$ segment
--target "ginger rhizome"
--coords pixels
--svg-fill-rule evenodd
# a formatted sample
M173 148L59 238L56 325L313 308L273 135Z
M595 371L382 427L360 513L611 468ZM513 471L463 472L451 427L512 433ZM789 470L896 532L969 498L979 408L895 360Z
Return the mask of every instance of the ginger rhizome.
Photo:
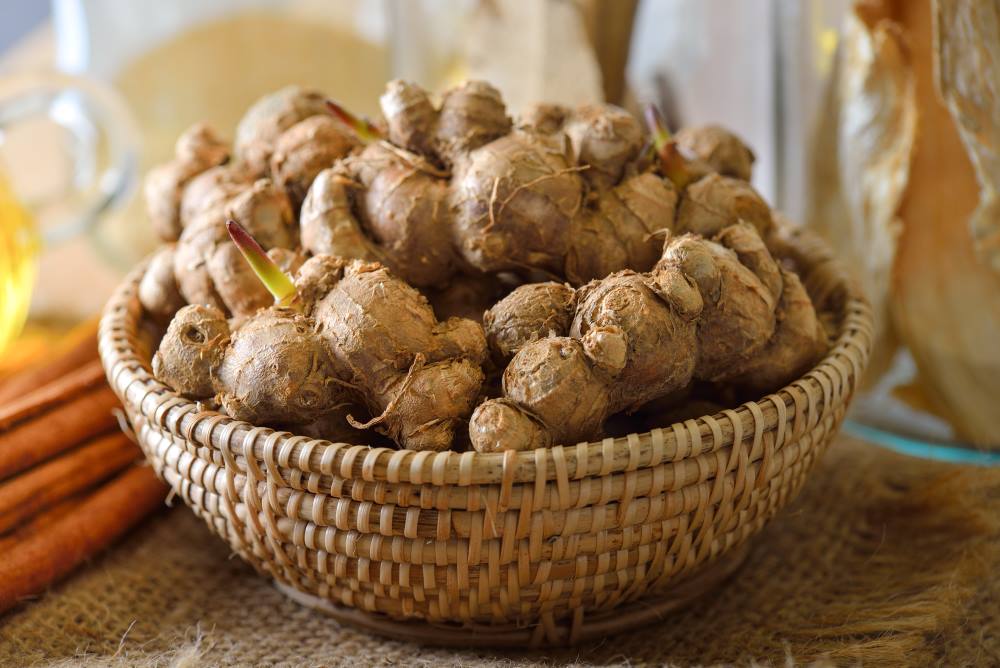
M438 322L425 297L377 263L354 261L343 267L341 277L326 290L326 284L337 274L335 257L315 256L300 271L300 286L314 296L311 310L317 332L333 356L340 378L353 387L374 418L364 424L352 419L353 426L360 428L375 426L403 447L420 450L443 450L450 447L456 429L471 412L483 381L482 364L486 356L486 343L481 325L459 317Z
M515 290L486 314L487 333L497 355L514 354L503 375L504 398L481 403L470 421L470 437L477 450L526 449L546 443L573 443L600 437L604 421L612 414L633 411L649 401L681 390L695 380L731 384L757 391L773 390L803 373L825 352L827 340L798 276L775 263L754 226L740 223L727 227L710 240L690 233L670 239L652 272L621 271L574 290L558 284L528 285Z
M323 94L291 86L259 100L247 113L236 130L236 145L233 151L204 124L195 125L177 140L175 159L151 171L144 184L148 213L156 231L165 242L177 242L173 254L173 276L168 275L162 263L156 267L159 286L148 280L143 305L161 318L173 315L166 310L177 305L162 296L176 291L186 303L214 306L227 314L244 317L269 304L260 285L247 274L242 259L229 240L224 225L227 218L238 218L267 250L282 249L280 258L286 270L293 271L304 259L299 253L298 210L316 174L357 148L358 142L353 133L330 115Z
M387 130L360 126L345 115L367 146L317 176L301 210L302 244L309 251L380 261L416 287L443 287L461 272L513 272L529 278L550 277L578 285L623 269L649 271L658 258L664 237L675 231L713 235L737 219L753 223L765 235L770 226L770 209L748 183L754 156L736 136L716 126L686 129L673 138L663 130L658 143L659 161L650 161L643 150L644 138L639 122L626 112L610 105L586 105L573 109L547 104L531 110L516 124L509 118L499 93L485 83L469 82L446 92L439 106L433 104L424 90L410 83L392 82L380 100Z
M470 82L446 92L439 107L432 104L426 92L413 84L392 81L380 101L387 129L384 139L369 135L366 147L317 176L301 210L302 243L308 251L381 261L415 287L444 286L460 272L505 272L560 277L576 285L626 267L648 271L656 260L664 233L672 229L678 194L670 182L641 165L642 129L632 115L609 105L554 110L551 122L514 126L497 91L485 83Z
M480 451L535 448L599 437L608 416L630 413L647 404L666 408L708 386L721 397L771 392L809 368L827 347L812 302L792 269L775 261L782 243L770 208L749 183L754 155L737 136L717 126L686 128L672 136L653 108L647 112L648 137L635 117L611 105L539 105L513 120L496 88L472 81L446 91L437 103L420 87L395 80L380 99L383 119L360 119L316 91L289 86L256 102L239 124L232 149L204 125L196 125L178 140L174 160L150 173L145 186L150 218L166 245L151 259L138 298L153 321L170 325L154 360L155 375L186 397L216 404L235 418L343 439L368 438L362 431L373 428L402 447L437 451L454 446L456 431ZM253 245L226 231L228 218L239 219ZM494 379L502 371L502 393Z
M481 365L486 358L486 341L480 324L459 317L438 321L424 296L379 265L319 255L300 266L295 283L237 226L230 225L236 246L247 255L255 277L260 277L278 303L253 313L231 328L220 309L198 305L182 307L168 329L152 364L157 378L191 399L215 399L230 416L256 423L296 426L340 419L356 429L376 428L403 447L420 450L444 450L452 444L455 430L470 415L484 378ZM343 412L344 407L364 407L374 418L364 421Z
M648 160L641 126L631 115L611 105L587 105L572 109L548 104L529 111L519 123L512 121L497 90L482 82L469 82L447 91L438 106L417 86L395 80L381 98L384 126L359 119L315 91L289 86L253 104L239 124L233 151L204 125L195 126L179 139L175 160L153 171L147 181L147 204L155 226L165 241L178 241L174 256L174 283L185 302L216 306L230 315L245 316L259 306L259 299L240 300L238 292L255 288L223 278L240 270L221 227L227 217L239 218L266 249L280 248L380 262L416 288L443 290L464 276L512 272L532 281L548 277L578 285L625 268L647 272L657 260L663 239L672 232L716 233L736 216L766 232L771 211L746 182L753 156L736 137L716 127L686 129L667 144L676 153L703 155L677 164Z

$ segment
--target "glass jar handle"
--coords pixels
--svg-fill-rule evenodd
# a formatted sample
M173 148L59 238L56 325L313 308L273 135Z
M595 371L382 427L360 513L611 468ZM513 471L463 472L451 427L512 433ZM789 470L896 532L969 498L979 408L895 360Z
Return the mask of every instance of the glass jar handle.
M120 205L130 193L138 177L139 145L136 125L123 100L108 85L85 77L47 72L0 77L0 142L19 125L33 121L49 121L66 132L67 172L60 188L29 199L23 203L35 213L42 208L56 208L58 216L46 216L47 224L40 230L44 243L55 244L91 231L104 214Z

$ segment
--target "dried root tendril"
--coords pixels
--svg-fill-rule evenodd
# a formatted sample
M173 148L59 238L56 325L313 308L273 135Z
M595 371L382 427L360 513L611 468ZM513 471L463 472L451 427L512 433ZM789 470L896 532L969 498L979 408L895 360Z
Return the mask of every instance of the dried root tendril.
M346 416L348 422L353 428L364 430L380 424L391 417L396 411L397 405L411 384L415 374L425 366L426 359L423 354L418 353L411 364L406 375L392 399L390 400L381 414L364 423L360 423L351 415Z

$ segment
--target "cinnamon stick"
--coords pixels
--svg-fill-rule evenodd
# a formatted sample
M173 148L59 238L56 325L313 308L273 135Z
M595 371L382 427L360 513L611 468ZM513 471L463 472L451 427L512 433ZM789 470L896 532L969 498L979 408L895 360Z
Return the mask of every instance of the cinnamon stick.
M8 530L39 511L49 507L71 495L88 488L118 472L141 455L141 451L122 433L116 432L92 440L72 451L0 484L0 533Z
M100 360L93 360L61 377L4 404L0 404L0 432L16 423L43 412L72 397L80 394L84 391L105 381L105 374Z
M91 330L77 343L53 360L43 365L34 366L14 374L0 385L0 404L17 398L40 387L93 360L98 357L96 324L86 326Z
M0 480L29 468L88 439L104 432L117 425L112 409L120 405L113 391L105 385L93 389L65 402L36 418L16 425L6 431L0 432Z
M148 514L163 504L167 489L148 466L136 466L118 476L81 502L75 510L6 551L0 561L0 612L6 611L27 597L38 594L51 584L71 572L75 567L107 546Z
M82 492L69 497L37 514L7 533L0 535L0 554L6 554L15 546L24 542L30 537L54 523L74 510L88 496L88 492Z

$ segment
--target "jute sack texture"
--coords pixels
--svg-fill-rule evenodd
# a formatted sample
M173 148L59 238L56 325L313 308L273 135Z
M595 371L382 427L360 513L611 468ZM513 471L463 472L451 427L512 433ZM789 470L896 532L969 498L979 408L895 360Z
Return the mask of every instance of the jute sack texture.
M470 651L438 649L394 641L338 624L327 616L293 603L257 574L185 508L178 507L155 518L104 557L39 600L0 618L0 665L139 666L383 666L740 665L810 665L921 666L1000 666L1000 534L1000 472L910 459L843 438L833 445L805 486L801 495L754 540L747 560L723 587L651 625L567 650L540 652L513 650Z

